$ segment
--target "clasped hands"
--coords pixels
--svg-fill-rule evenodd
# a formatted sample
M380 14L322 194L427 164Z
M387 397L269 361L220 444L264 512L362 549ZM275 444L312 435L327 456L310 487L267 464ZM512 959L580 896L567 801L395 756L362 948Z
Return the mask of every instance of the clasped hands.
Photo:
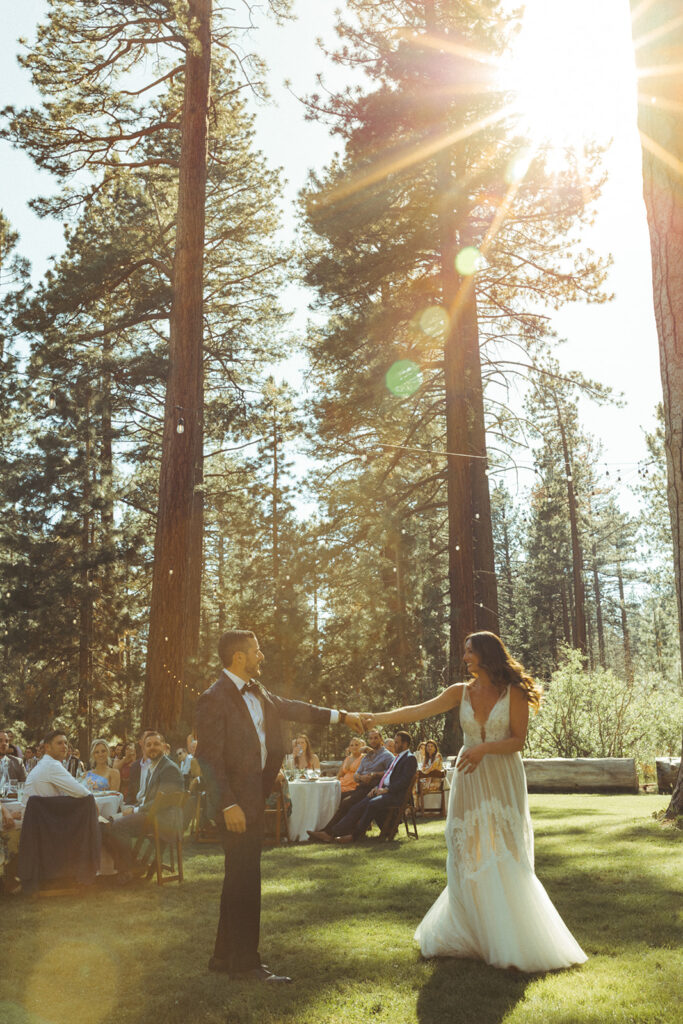
M370 713L352 712L348 712L344 723L355 732L360 735L367 731L374 723L374 716Z
M375 723L375 717L372 713L364 712L347 712L345 724L349 726L356 733L361 734L368 731Z

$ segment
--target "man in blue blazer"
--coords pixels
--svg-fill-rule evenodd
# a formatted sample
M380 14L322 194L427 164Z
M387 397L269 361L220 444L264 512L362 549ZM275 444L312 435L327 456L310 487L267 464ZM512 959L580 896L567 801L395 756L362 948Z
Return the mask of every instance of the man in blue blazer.
M326 842L349 843L364 836L375 819L382 826L387 809L399 806L417 771L417 761L414 755L410 752L411 738L409 733L401 730L395 734L394 741L395 757L379 783L363 800L351 807L348 813L327 833L321 832L313 833L313 837Z
M197 744L196 755L207 790L208 815L216 821L225 851L225 872L214 952L208 969L244 979L268 982L290 982L289 978L275 974L262 964L259 954L260 906L261 891L260 862L264 825L264 807L287 751L282 734L282 720L323 724L345 723L360 733L362 728L361 716L280 697L258 683L263 656L254 632L234 629L220 637L218 651L224 668L217 681L199 697L196 708Z

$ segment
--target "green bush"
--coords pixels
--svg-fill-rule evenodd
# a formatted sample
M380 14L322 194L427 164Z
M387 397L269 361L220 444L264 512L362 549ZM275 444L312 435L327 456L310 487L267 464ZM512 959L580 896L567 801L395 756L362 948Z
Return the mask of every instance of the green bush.
M564 654L563 663L546 686L545 697L538 715L531 715L525 757L633 757L640 763L653 763L656 756L670 756L679 754L681 721L683 717L683 697L680 685L653 675L637 679L632 686L609 670L583 671L580 652L569 648Z

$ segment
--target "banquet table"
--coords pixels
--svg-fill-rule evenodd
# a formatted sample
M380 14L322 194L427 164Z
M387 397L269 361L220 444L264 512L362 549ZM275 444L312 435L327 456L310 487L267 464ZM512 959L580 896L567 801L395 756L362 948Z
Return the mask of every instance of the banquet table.
M338 779L320 778L314 780L302 779L289 782L289 792L292 803L292 811L288 823L288 831L289 839L294 842L308 840L308 830L315 831L325 825L338 809L341 799L341 784Z
M123 804L123 795L118 792L93 793L97 807L98 815L103 818L113 817L121 811ZM99 875L110 875L115 873L113 861L109 853L102 848L100 859ZM3 806L12 813L18 810L23 815L26 805L17 799L2 799ZM15 823L19 829L21 823L21 818Z

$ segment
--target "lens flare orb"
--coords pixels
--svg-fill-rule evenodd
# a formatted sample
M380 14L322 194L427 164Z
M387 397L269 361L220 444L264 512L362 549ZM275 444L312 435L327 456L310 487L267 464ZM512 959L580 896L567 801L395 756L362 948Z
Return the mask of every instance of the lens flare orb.
M409 397L418 390L422 382L422 371L416 363L408 359L404 359L396 362L390 367L386 374L386 386L391 393L398 397Z
M472 276L486 265L485 259L479 250L474 246L467 246L458 252L455 261L456 271L462 276Z

